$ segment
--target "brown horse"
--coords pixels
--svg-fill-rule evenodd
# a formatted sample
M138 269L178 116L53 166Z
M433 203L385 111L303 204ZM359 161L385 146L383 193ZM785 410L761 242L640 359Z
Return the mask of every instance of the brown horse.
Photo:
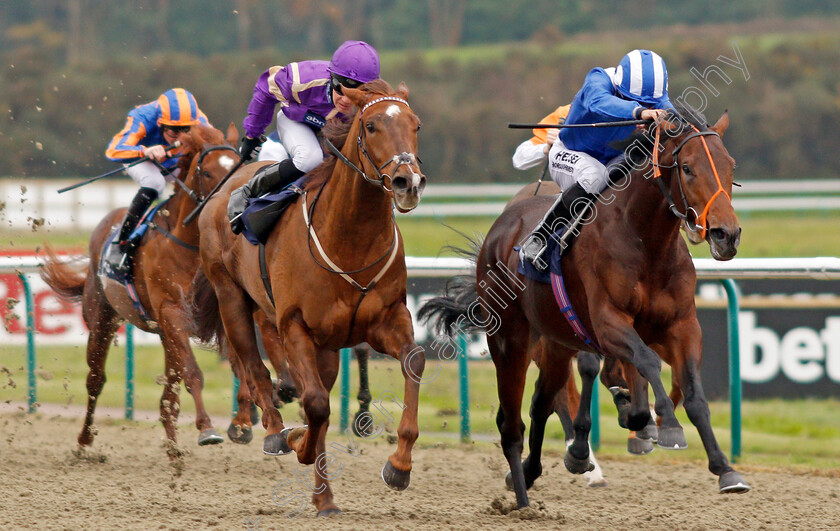
M104 368L110 344L119 326L126 321L140 329L160 335L165 353L165 384L160 403L160 411L167 438L174 446L180 407L178 390L182 379L195 402L199 445L216 444L224 441L213 427L202 400L203 376L189 345L189 322L181 308L183 295L188 289L199 264L197 248L199 238L197 225L184 225L183 220L203 197L223 178L240 158L234 147L238 135L234 125L230 124L227 135L211 127L195 126L179 138L183 144L179 166L183 186L177 186L174 194L152 220L157 230L147 230L135 255L133 271L134 284L140 302L148 315L148 319L142 317L129 299L125 287L109 279L102 279L98 274L100 255L112 228L122 221L125 209L114 210L105 216L92 233L89 246L89 265L86 272L79 272L58 260L48 247L48 257L41 272L43 280L66 300L81 301L84 320L89 330L87 349L88 375L87 379L88 401L87 413L77 442L83 447L91 445L95 434L92 427L96 402L105 382Z
M637 146L651 156L628 158L634 170L601 195L597 205L588 215L574 245L562 257L563 275L572 307L604 355L631 363L654 390L656 414L661 418L660 445L684 437L660 377L661 357L677 361L676 351L686 363L673 365L689 418L697 428L709 458L709 469L719 477L720 492L743 492L750 489L739 473L732 469L714 437L699 374L702 339L694 302L696 277L691 257L679 232L681 217L696 225L717 260L729 260L735 255L741 231L730 200L734 162L720 139L728 125L727 113L711 129L693 116L691 123L675 115L652 129ZM520 258L512 248L526 237L552 200L539 196L513 204L494 223L476 256L475 285L462 281L450 295L429 301L424 308L443 330L458 322L478 300L482 325L492 324L487 342L496 368L500 407L497 417L503 451L509 463L518 506L528 506L527 486L540 474L539 456L521 463L524 427L520 411L530 346L542 338L552 371L539 381L535 400L547 410L568 377L568 359L579 350L597 350L579 339L558 308L551 287L516 273ZM574 423L575 438L563 461L571 472L581 473L588 470L591 390L599 368L597 363L578 367L583 377L581 401ZM643 430L651 414L630 416L629 429ZM662 174L654 179L645 178L656 169ZM660 355L647 345L656 345Z
M398 430L398 447L381 472L388 487L404 490L410 481L411 450L418 435L417 416L419 386L425 360L422 350L415 344L411 317L405 304L407 278L402 240L394 220L392 203L402 213L416 208L426 183L416 156L419 120L407 103L408 90L403 83L396 91L379 79L356 89L343 89L359 110L349 125L341 154L330 158L308 175L304 193L274 228L264 248L265 271L261 273L259 249L230 231L225 210L231 191L251 178L258 164L241 169L209 202L199 218L201 267L208 283L197 276L193 291L199 335L204 340L218 333L220 324L247 373L251 393L263 413L262 421L267 433L263 451L271 456L296 451L299 463L316 465L313 502L321 516L338 512L327 481L325 436L329 420L329 391L335 382L339 363L337 349L364 343L401 361L405 382L403 411ZM268 372L257 352L253 313L261 309L275 325L285 353L299 381L307 428L287 429L271 398L271 384ZM219 312L212 311L211 297L217 300Z

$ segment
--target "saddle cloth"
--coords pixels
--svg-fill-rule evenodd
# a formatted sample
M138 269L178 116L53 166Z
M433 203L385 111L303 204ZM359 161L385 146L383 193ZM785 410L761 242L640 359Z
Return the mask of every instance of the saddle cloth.
M305 177L301 177L278 192L270 194L257 198L248 199L248 205L242 215L245 228L242 233L252 245L265 244L274 226L281 218L286 209L303 193L302 184Z

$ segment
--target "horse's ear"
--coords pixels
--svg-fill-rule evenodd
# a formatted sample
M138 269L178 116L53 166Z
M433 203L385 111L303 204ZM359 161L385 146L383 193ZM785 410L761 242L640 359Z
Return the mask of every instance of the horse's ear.
M237 145L239 135L238 134L238 130L234 122L231 122L228 127L226 135L226 140L229 144L233 145Z
M405 82L403 81L402 81L397 89L397 95L403 99L407 99L409 94L409 90Z
M725 110L724 112L717 122L710 128L713 130L721 137L722 137L729 124L728 110Z
M352 101L354 105L360 108L363 107L370 95L367 92L360 89L354 89L343 87L343 94L349 98Z

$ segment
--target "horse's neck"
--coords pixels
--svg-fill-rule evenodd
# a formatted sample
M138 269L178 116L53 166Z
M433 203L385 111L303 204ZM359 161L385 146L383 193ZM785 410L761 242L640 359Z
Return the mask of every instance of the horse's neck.
M317 223L318 217L325 220L324 226L332 236L333 243L339 246L344 246L360 251L381 247L386 247L391 244L393 231L393 216L390 198L380 187L368 182L360 175L339 160L325 186L323 193L315 210L313 222ZM361 168L361 161L350 159L354 164Z
M670 246L679 235L679 219L669 210L667 202L658 185L653 179L649 179L639 172L634 172L631 176L632 182L625 192L628 196L624 202L625 208L621 221L629 232L628 236L639 243L640 248L648 253L659 254L665 248ZM660 177L660 179L669 178L668 174Z
M168 231L186 243L194 243L198 241L198 232L197 223L193 223L189 225L184 225L183 221L191 212L196 205L187 195L183 190L176 189L176 193L171 197L166 205L158 215L162 215L168 222L169 226Z

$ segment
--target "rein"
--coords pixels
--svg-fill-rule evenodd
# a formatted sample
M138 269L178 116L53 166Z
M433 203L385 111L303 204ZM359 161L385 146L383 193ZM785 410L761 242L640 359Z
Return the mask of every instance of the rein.
M390 181L393 177L389 174L383 174L382 170L392 163L396 164L393 174L403 165L409 166L417 163L418 159L414 153L402 152L387 160L379 166L375 163L367 150L365 140L366 136L364 127L360 127L360 132L356 140L357 150L367 158L376 173L376 178L369 177L364 171L346 157L330 140L325 137L325 143L331 152L346 165L364 178L367 182L379 186L388 193L393 191L385 183L386 177ZM408 102L403 99L392 96L385 96L369 101L359 112L359 121L364 112L373 105L385 101L393 101L401 103L410 109Z
M701 237L705 239L706 233L706 218L712 204L721 193L731 202L731 198L724 189L706 141L704 136L720 136L716 131L701 131L693 125L689 124L695 131L688 135L676 146L672 153L674 161L670 166L664 166L659 163L660 127L656 128L652 159L652 164L654 168L654 178L667 201L671 212L682 221L689 223L689 215L692 211L697 221L691 222L693 230L700 233ZM698 215L696 210L688 204L682 181L682 172L678 158L679 153L689 140L699 138L702 143L715 177L718 188L706 204L701 214ZM681 197L684 206L685 214L681 213L675 203L669 190L661 178L662 173L660 168L677 169L677 179Z

